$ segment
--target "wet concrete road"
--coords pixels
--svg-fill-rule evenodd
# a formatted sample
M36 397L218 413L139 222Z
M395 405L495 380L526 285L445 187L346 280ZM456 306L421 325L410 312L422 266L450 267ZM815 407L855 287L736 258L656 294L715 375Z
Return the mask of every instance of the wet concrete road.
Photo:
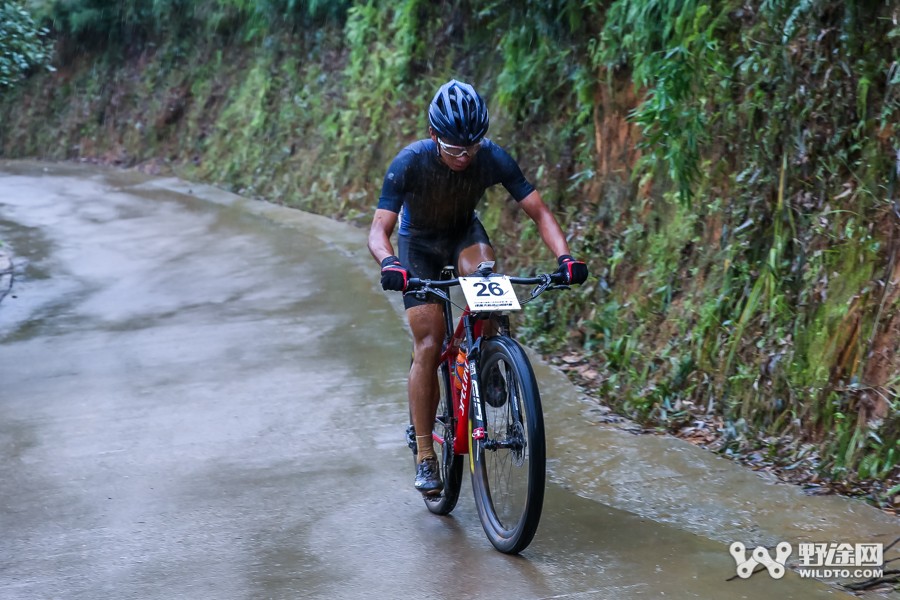
M746 598L751 599L844 597L826 585L789 574L779 581L761 573L748 580L725 581L736 573L727 542L768 543L782 535L854 542L889 536L897 523L858 504L802 498L687 448L598 428L585 417L591 414L557 373L539 367L551 434L551 481L537 538L520 558L495 553L480 529L467 481L453 518L433 517L411 488L411 458L402 441L405 419L404 365L409 347L395 299L381 293L360 230L198 186L88 168L0 162L0 235L13 251L16 280L0 311L0 597L85 599L406 598Z

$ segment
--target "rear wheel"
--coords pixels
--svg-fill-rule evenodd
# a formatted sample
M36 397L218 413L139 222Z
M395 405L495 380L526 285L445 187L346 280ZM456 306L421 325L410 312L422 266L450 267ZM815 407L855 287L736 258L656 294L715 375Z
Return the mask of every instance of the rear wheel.
M458 501L461 485L463 465L463 456L455 456L453 446L455 429L454 428L453 398L450 387L452 383L446 363L442 363L438 369L439 391L440 395L433 432L437 452L439 456L441 475L443 482L443 490L440 495L425 497L425 504L430 512L440 515L447 515L454 509Z
M475 430L471 443L472 477L477 509L484 529L492 544L503 553L517 553L527 547L535 535L541 516L546 474L546 455L543 418L539 393L532 368L522 348L507 336L498 336L484 341L478 377L484 421L484 435ZM470 410L470 429L474 428L476 403L472 402Z

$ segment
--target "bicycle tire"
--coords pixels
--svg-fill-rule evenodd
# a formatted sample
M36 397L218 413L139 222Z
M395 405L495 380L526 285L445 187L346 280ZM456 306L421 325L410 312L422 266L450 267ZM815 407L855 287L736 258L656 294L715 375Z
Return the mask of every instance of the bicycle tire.
M509 337L501 335L486 340L483 345L479 372L480 394L485 426L485 437L471 440L472 480L478 514L487 537L496 549L507 554L518 554L531 543L539 525L542 509L546 477L546 445L540 395L532 367L520 345ZM501 374L505 383L506 402L486 403L484 394L488 392L486 383L496 372ZM476 407L474 401L470 407L469 430L473 431Z
M445 440L437 443L439 456L441 475L443 482L443 490L439 495L424 497L425 504L429 511L438 515L447 515L454 509L458 501L461 487L463 468L463 456L454 455L453 440L454 429L453 398L450 386L452 384L446 362L438 367L438 379L440 394L434 428L435 440Z

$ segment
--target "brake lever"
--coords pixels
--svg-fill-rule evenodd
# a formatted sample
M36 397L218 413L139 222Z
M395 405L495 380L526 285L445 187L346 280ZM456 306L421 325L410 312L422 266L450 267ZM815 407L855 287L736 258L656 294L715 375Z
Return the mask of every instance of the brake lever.
M548 278L534 288L532 290L528 299L521 302L521 304L525 304L535 299L545 291L551 287L552 283L548 276Z
M546 291L551 290L559 290L570 289L571 286L567 284L559 284L553 283L549 275L546 275L544 281L532 290L530 296L527 300L523 300L520 304L525 304L533 300Z

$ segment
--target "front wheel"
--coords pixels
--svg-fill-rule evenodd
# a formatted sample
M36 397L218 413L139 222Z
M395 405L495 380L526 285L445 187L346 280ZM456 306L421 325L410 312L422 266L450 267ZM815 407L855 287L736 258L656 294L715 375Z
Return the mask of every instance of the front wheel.
M539 392L533 370L521 346L505 335L487 339L483 344L478 377L481 402L472 402L470 414L472 478L476 504L481 522L489 540L501 552L515 554L526 548L534 537L541 517L546 475L546 453L543 417ZM475 429L476 403L483 409L484 432Z

